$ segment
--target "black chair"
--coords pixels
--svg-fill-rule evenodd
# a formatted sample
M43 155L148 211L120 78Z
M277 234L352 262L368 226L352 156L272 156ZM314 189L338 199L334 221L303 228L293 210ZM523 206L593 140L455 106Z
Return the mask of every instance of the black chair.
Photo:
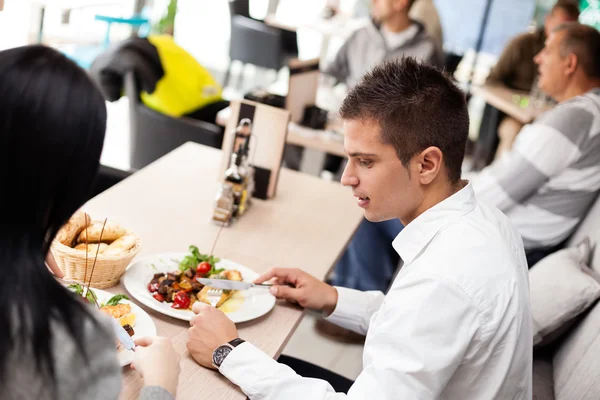
M225 77L223 86L226 87L229 81L233 61L239 61L243 64L251 64L259 67L278 71L285 66L290 58L296 58L298 55L297 36L295 32L268 26L262 21L251 17L249 11L249 0L229 0L229 5L231 17L231 34L229 55L230 61Z
M128 72L125 77L125 92L129 100L130 132L130 164L133 169L141 169L174 149L189 141L220 149L223 141L223 131L221 127L210 123L185 117L174 118L155 111L145 106L140 100L138 85L133 72Z
M107 190L116 184L120 182L134 173L132 170L126 171L114 168L101 164L93 184L92 192L90 194L90 198L94 197L103 192Z
M448 52L444 53L444 68L447 73L453 76L463 58L464 55L451 52Z

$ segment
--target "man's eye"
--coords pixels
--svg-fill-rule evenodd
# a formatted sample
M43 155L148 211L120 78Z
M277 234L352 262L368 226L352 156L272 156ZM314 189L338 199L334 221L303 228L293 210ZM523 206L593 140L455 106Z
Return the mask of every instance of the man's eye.
M369 160L359 160L359 165L362 167L370 167L372 165L373 161Z

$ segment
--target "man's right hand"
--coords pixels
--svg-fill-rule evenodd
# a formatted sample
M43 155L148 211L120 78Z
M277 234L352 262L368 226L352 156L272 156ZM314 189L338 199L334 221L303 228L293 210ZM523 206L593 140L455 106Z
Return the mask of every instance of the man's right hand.
M323 282L303 271L298 269L274 268L255 279L254 283L259 284L273 279L274 286L269 289L275 297L297 303L302 307L322 311L328 315L334 311L338 300L338 294L335 288ZM284 286L291 283L294 287Z

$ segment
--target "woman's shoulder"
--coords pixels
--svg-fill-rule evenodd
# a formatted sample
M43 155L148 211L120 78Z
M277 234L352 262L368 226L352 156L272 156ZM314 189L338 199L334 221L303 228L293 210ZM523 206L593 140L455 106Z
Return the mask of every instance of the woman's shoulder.
M8 398L49 400L57 398L62 400L79 399L117 399L121 388L121 372L116 355L116 346L111 334L109 321L101 314L93 312L84 314L82 318L76 318L81 325L79 338L74 339L66 322L57 318L50 319L50 332L51 336L50 347L55 376L52 385L45 379L36 379L40 374L35 357L34 343L26 338L20 338L21 345L15 346L7 358L7 364L14 366L8 369L3 392L8 394ZM14 333L22 332L19 328L28 322L16 317ZM53 396L53 385L57 396Z
M56 375L59 391L63 394L58 398L104 398L108 399L117 398L121 388L121 370L117 359L116 344L112 335L110 322L107 317L96 312L92 312L82 320L82 336L79 341L73 338L67 325L58 320L53 321L51 326L53 337L53 352L55 357Z

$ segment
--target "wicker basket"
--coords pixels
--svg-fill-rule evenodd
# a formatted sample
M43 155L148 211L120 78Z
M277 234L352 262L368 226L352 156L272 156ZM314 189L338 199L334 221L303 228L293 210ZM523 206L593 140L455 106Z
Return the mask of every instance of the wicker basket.
M111 255L98 254L94 269L90 286L96 288L102 289L112 287L118 283L120 278L131 261L139 252L141 248L141 242L138 236L128 230L127 233L136 237L136 243L133 248L124 253ZM51 250L57 264L65 274L64 280L76 282L83 284L85 279L85 284L89 283L90 278L94 261L95 254L88 254L87 259L87 275L86 272L86 252L74 249L54 240L51 246Z

